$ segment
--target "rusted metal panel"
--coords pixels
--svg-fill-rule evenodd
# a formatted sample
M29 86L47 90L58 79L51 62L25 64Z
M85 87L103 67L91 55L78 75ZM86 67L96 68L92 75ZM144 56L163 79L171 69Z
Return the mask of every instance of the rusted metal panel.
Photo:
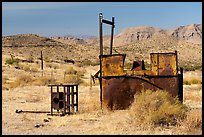
M150 55L152 68L152 72L156 75L177 75L177 54L173 53L151 53Z
M102 58L102 76L118 76L125 75L124 66L124 64L125 54L114 54L116 55L106 56L108 55L103 55Z

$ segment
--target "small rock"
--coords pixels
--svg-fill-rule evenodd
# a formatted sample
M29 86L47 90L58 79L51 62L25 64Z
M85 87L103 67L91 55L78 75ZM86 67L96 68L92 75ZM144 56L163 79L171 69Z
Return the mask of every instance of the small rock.
M43 121L45 122L49 122L49 120L45 118Z
M43 127L45 125L41 124L37 124L34 126L38 128L42 126Z

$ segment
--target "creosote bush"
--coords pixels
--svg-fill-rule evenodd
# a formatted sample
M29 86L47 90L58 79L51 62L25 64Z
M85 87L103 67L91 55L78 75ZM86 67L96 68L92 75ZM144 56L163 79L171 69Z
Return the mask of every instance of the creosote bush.
M202 84L202 80L198 78L192 78L188 79L184 79L183 84L185 85L198 84Z
M18 58L14 59L10 58L8 60L7 58L5 64L14 65L18 65L19 61L19 59Z
M171 96L168 92L160 90L156 91L146 90L147 91L142 91L139 95L135 96L135 101L130 108L131 115L137 123L141 123L141 125L145 125L162 126L166 125L167 126L172 125L176 125L177 123L185 118L187 110L187 107L178 100L178 98L175 98Z

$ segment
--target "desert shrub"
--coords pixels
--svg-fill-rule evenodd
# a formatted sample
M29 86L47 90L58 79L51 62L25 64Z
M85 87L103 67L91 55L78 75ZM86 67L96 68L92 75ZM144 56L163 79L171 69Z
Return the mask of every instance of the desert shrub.
M77 69L77 74L79 77L83 77L85 75L86 71L87 70L83 68L81 69Z
M77 70L76 70L71 66L70 66L65 70L64 74L72 74L76 75L77 74Z
M184 79L183 84L185 85L198 84L202 84L202 80L198 78L192 78L188 79Z
M82 61L77 64L79 67L91 66L95 66L100 65L100 61L98 60L93 61L86 59Z
M30 71L34 72L38 72L38 68L32 67L31 66Z
M70 75L66 75L63 81L63 83L68 84L82 84L83 82L83 81L78 75L72 74L68 74Z
M8 84L7 80L9 80L9 78L5 76L2 76L2 89L4 90L8 90L9 88L8 89Z
M51 62L51 59L47 58L49 57L45 57L44 56L43 61L47 62Z
M7 82L8 79L9 81L9 78L5 76L2 76L2 84L8 83Z
M19 87L23 86L28 85L32 83L34 79L31 75L23 75L25 74L21 75L14 80L14 81L10 83L10 88L15 88L21 86Z
M18 65L18 64L20 60L17 58L18 59L13 59L9 58L8 60L7 58L5 64L14 65Z
M134 101L130 109L132 117L134 118L134 120L142 124L147 125L151 125L156 126L165 125L169 126L170 125L176 125L178 121L180 121L184 119L186 115L187 109L187 107L180 102L179 102L178 98L175 98L171 96L168 92L160 90L156 91L146 90L147 91L142 91L140 95L135 96L135 103Z
M182 70L189 71L202 70L202 66L198 65L193 66L189 65L185 65L181 67L184 69ZM180 67L179 66L179 68L180 68Z
M26 60L29 62L33 62L34 59L32 55L31 55L29 56L28 56Z
M17 66L19 66L19 68L25 71L30 71L30 69L29 65L21 63Z
M178 130L176 131L181 133L184 134L195 134L193 135L197 134L201 134L202 130L202 112L200 111L201 112L194 110L192 110L188 112L186 118L182 121L184 122L181 122L179 127L175 130Z
M95 66L100 65L100 61L98 60L96 61L92 61L90 65L93 66Z
M80 63L81 67L86 66L90 66L91 65L91 61L89 60L84 60Z
M56 80L52 78L48 77L43 76L45 77L40 77L35 79L32 83L32 85L40 86L44 86L50 84L56 84Z
M52 68L57 69L59 69L59 65L57 64L52 64Z
M52 63L50 63L46 62L46 67L52 68Z
M196 111L190 111L187 115L187 116L183 124L187 126L188 130L198 128L202 129L202 115L201 111L200 113Z

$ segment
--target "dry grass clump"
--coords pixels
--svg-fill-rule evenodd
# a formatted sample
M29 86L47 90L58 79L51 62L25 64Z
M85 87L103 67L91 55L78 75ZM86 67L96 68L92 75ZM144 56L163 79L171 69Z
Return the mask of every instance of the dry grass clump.
M201 110L192 110L188 112L187 111L187 115L186 118L182 121L184 122L181 122L179 127L175 129L177 130L176 131L182 134L202 134L202 114Z
M184 93L184 101L190 100L191 101L198 102L196 103L202 102L202 85L195 85L197 86L193 88L195 89L187 89Z
M50 63L46 62L45 66L49 68L52 68L52 63Z
M138 123L147 127L147 125L154 126L165 126L176 125L177 123L185 118L187 110L187 107L178 101L178 98L175 98L171 96L168 92L160 90L156 91L146 90L148 91L143 91L137 96L136 97L135 101L132 105L130 109L131 115L137 123L138 125Z
M26 86L30 85L43 86L50 84L58 84L55 79L48 77L40 77L36 78L31 75L22 75L18 77L12 82L10 82L8 88L14 88Z
M48 62L46 62L45 66L49 68L58 69L61 67L57 64L52 63Z
M84 70L78 70L80 69L76 70L74 67L70 66L64 71L64 76L63 83L66 83L69 84L67 83L72 84L81 84L85 82L83 81L82 78L84 75L86 71Z
M2 76L2 84L8 83L7 82L8 79L9 81L9 78L5 76Z
M66 84L82 84L83 82L83 80L81 79L79 75L71 74L67 75L64 77L63 83Z
M10 83L10 88L15 88L20 86L21 87L27 85L28 85L34 81L34 77L30 75L27 75L23 74L21 75L14 80L14 81Z
M23 63L19 63L18 67L23 70L26 71L30 71L30 69L29 65Z
M183 84L186 85L198 84L202 84L202 80L199 78L191 77L193 78L184 79Z
M44 86L50 84L56 84L56 80L52 78L44 76L45 77L40 77L35 79L32 83L32 85L40 86Z
M9 88L9 83L7 81L10 79L8 77L4 76L2 76L2 89L4 90L8 90Z
M65 70L64 74L72 74L76 75L77 74L77 70L76 70L71 66L70 66Z

